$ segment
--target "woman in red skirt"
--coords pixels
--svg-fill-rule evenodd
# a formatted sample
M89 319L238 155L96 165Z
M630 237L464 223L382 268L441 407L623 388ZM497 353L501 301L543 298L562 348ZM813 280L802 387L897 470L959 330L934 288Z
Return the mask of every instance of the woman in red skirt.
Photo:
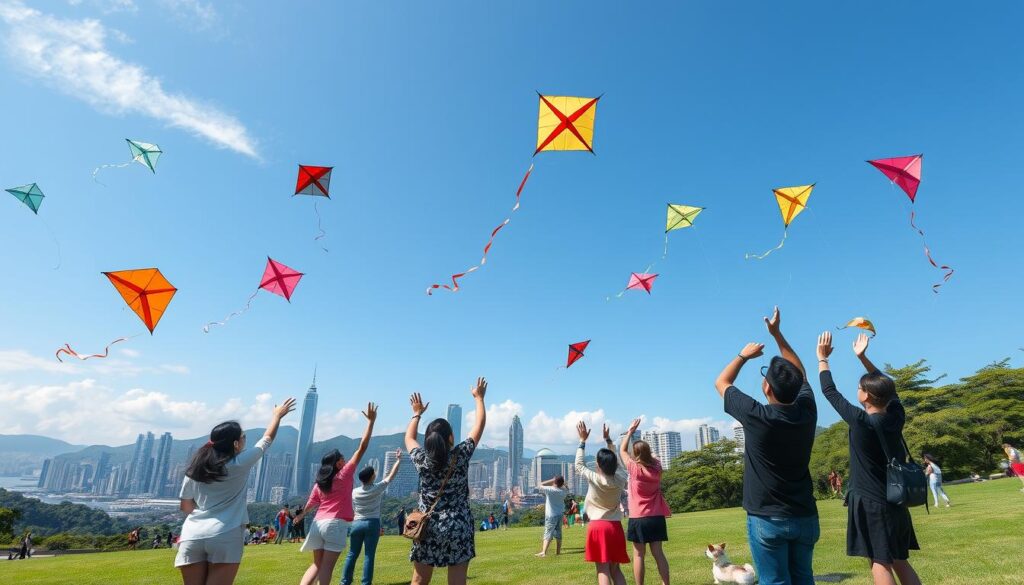
M1007 456L1011 470L1021 481L1024 485L1024 463L1022 463L1019 451L1008 443L1004 443L1002 446ZM1024 493L1024 487L1020 490Z
M596 456L597 471L589 469L585 463L585 444L591 432L581 420L577 427L580 440L575 459L575 467L578 475L588 481L589 487L585 501L585 507L590 521L587 527L585 550L585 561L595 563L599 585L625 585L626 581L619 564L630 562L626 549L626 541L621 522L620 498L627 484L626 472L619 464L607 425L603 425L603 436L607 447L599 450Z

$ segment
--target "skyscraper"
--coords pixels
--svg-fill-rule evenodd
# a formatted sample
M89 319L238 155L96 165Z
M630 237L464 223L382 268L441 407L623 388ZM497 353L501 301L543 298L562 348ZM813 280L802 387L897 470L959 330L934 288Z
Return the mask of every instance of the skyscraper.
M461 432L463 411L461 406L457 404L449 404L447 411L447 420L451 426L453 431L454 439L455 444L459 444L462 439Z
M663 468L667 469L671 467L672 460L680 454L682 450L681 445L681 437L678 432L670 431L648 431L643 434L643 440L649 444L652 452L661 462Z
M385 493L390 497L403 498L419 490L419 477L415 467L412 463L411 458L406 454L401 454L401 465L393 481L389 483ZM384 470L385 474L390 472L391 468L395 465L397 459L394 451L389 450L385 453Z
M523 455L523 442L524 436L523 427L518 415L514 415L512 422L509 429L509 457L508 468L510 480L508 487L510 490L522 487L520 478L523 475L521 466Z
M719 441L720 437L718 429L714 427L710 427L707 424L703 424L698 428L698 432L695 438L696 448L699 450L712 443Z
M745 451L745 438L744 429L742 425L737 423L733 429L734 439L737 444L736 451L742 453Z
M313 478L309 472L311 461L311 450L315 427L318 398L316 383L316 372L314 371L313 381L304 399L301 416L295 456L294 475L292 481L291 494L304 496L310 491Z
M146 492L149 486L149 479L152 473L152 460L153 446L155 438L152 432L148 432L144 435L140 433L137 439L129 476L128 494L140 494Z
M157 451L156 461L153 470L153 476L147 491L157 496L161 496L165 495L168 475L170 467L170 462L171 450L173 439L170 432L165 432L161 437Z

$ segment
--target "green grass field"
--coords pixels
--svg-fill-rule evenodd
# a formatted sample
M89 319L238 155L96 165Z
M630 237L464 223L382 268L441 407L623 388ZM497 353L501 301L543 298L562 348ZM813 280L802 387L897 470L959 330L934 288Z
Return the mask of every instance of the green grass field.
M954 507L935 510L928 517L922 507L912 512L922 550L911 558L926 585L1021 585L1022 524L1024 520L1024 496L1016 479L948 487ZM477 558L470 564L470 583L561 585L595 583L593 567L583 561L583 529L566 530L562 557L534 558L539 546L541 528L526 528L477 534ZM4 584L33 585L68 583L79 585L140 584L180 584L179 574L173 567L174 550L101 553L1 563L0 571ZM710 565L703 552L708 542L728 542L733 562L751 562L745 539L745 515L740 508L679 515L669 521L670 539L667 547L674 583L712 584ZM870 583L865 561L845 556L846 511L838 501L820 502L822 536L815 553L815 573L821 582ZM297 583L310 558L298 551L298 544L247 546L237 582L242 585L274 585ZM409 542L398 536L383 538L377 554L376 584L387 585L410 582ZM648 582L656 582L656 571L648 558ZM433 582L446 583L444 571L437 571ZM334 578L340 578L340 562Z

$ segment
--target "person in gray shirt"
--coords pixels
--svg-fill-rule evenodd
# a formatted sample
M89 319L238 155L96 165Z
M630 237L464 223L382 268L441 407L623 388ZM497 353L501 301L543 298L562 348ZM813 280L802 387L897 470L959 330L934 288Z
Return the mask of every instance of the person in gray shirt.
M365 544L365 555L362 580L363 585L370 585L373 580L375 554L381 531L381 505L388 485L394 478L401 462L401 450L397 449L396 462L382 482L374 483L377 474L373 467L366 467L359 472L358 477L361 484L354 488L352 494L352 502L354 515L349 534L350 544L344 565L341 583L345 585L352 585L355 566L361 550Z

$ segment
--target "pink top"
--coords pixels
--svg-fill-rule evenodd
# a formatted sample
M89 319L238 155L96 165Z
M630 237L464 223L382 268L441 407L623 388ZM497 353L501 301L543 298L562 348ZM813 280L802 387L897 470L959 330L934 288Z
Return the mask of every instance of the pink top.
M654 517L658 516L671 517L671 511L662 493L661 486L662 469L659 462L655 461L655 466L646 467L629 458L627 462L628 479L628 494L629 514L630 518Z
M355 470L353 462L349 461L338 471L333 480L331 490L324 493L316 483L306 504L307 508L318 505L318 509L314 518L315 520L330 519L341 519L351 522L354 516L352 501L353 481Z

